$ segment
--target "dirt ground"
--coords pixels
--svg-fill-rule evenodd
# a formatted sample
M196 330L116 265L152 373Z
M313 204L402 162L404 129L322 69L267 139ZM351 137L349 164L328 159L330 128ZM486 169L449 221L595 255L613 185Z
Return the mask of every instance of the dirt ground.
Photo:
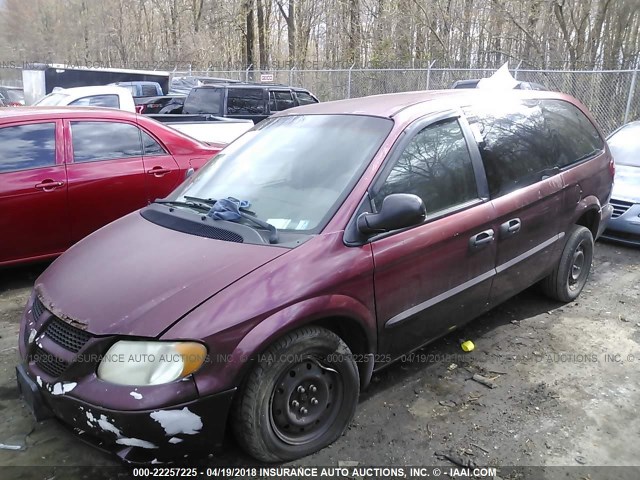
M454 465L448 458L481 466L497 466L499 478L640 478L640 469L629 468L599 472L588 466L640 466L640 250L598 242L590 281L577 302L565 305L553 303L532 290L523 293L467 326L418 352L413 361L396 364L375 375L371 386L362 396L355 419L345 434L331 446L294 464L311 466L368 465ZM62 470L58 467L107 466L110 478L128 475L115 458L86 445L53 419L36 425L17 396L14 371L19 318L34 281L45 266L0 270L0 443L21 450L0 449L0 477L7 478L94 478L81 468ZM229 440L225 452L204 462L210 465L256 465ZM495 380L493 390L470 379L475 372ZM539 466L582 466L565 474L557 469L523 468ZM459 345L461 339L474 341L476 350L464 354Z

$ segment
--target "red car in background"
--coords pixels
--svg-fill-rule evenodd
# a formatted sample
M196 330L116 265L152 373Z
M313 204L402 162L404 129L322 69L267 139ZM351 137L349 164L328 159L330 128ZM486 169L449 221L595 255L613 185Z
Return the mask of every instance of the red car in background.
M0 266L55 257L79 240L110 222L168 194L183 181L190 168L197 169L221 150L222 145L207 145L146 117L116 109L27 107L18 109L1 109L0 115Z

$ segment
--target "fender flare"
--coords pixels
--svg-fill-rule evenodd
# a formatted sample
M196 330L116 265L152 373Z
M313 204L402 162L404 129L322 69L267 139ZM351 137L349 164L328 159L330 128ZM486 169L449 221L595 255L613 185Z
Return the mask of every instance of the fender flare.
M279 338L293 330L326 319L338 317L348 318L357 323L366 336L365 343L367 351L363 355L369 355L371 360L375 351L377 331L375 316L365 305L351 297L344 295L327 295L307 299L289 306L264 319L243 337L232 353L233 358L241 358L247 360L242 362L232 362L229 367L235 366L232 371L227 372L235 385L240 385L243 379L256 360L255 356L263 352ZM366 377L369 360L364 368L358 370ZM361 378L361 385L365 379L367 384L372 373L369 373L367 378ZM373 364L368 370L372 371Z

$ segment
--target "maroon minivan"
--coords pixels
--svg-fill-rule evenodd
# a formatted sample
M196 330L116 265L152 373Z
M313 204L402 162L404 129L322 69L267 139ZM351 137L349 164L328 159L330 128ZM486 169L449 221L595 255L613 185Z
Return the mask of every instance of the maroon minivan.
M567 303L579 296L589 273L594 245L612 212L609 199L615 167L605 141L585 107L569 96L546 92L445 91L391 94L307 106L285 111L265 121L230 145L170 196L106 226L69 249L38 278L23 317L19 345L22 362L17 368L18 388L39 419L52 414L129 462L149 462L171 453L181 459L201 448L210 451L221 444L227 423L244 449L257 459L271 463L305 456L333 442L348 427L360 395L375 371L462 325L538 281L551 297Z

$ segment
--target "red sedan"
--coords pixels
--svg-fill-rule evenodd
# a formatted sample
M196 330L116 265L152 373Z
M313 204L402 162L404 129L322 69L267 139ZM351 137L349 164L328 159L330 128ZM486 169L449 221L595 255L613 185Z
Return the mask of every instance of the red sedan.
M223 147L206 145L144 116L115 109L71 108L40 108L0 109L0 266L55 257L79 240L108 223L155 200L168 194L184 180L187 171L191 168L198 169Z

